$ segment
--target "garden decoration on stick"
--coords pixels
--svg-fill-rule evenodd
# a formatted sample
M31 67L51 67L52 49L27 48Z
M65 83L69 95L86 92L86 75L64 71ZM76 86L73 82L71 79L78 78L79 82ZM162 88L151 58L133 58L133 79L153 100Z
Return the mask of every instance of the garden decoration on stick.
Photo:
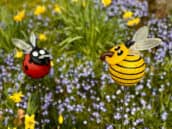
M140 55L139 51L143 50L147 50L151 48L153 48L157 46L161 43L161 39L157 38L147 38L148 36L148 32L149 28L147 26L143 26L145 27L140 28L135 34L132 39L120 45L115 46L109 50L109 51L102 54L100 58L102 59L100 60L106 61L109 65L109 72L113 80L118 84L125 86L132 86L138 83L143 77L145 72L145 68L146 66L143 59Z
M51 66L50 64L52 57L46 50L38 47L36 43L36 37L34 33L31 33L30 39L30 43L26 43L26 42L20 39L12 39L13 44L20 49L22 49L25 53L25 55L23 63L23 70L26 75L32 78L37 79L42 78L48 74L50 70Z

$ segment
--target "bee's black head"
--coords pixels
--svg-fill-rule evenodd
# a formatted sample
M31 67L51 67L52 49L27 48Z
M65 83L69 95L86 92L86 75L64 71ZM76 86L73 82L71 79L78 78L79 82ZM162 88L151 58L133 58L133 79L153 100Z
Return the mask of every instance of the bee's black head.
M132 40L129 40L125 42L125 46L128 48L129 48L136 42Z
M42 48L35 47L31 52L31 54L30 52L31 57L30 61L36 64L41 65L45 65L49 64L49 63L51 59L51 55L44 49L40 49Z

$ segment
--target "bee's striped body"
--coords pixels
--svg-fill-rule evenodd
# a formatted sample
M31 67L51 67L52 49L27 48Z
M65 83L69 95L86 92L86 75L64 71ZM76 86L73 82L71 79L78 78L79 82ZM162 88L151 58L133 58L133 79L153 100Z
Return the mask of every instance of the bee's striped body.
M125 59L114 65L109 65L109 71L113 80L115 80L118 84L126 86L130 86L134 85L139 82L142 78L144 74L145 70L145 65L144 60L140 57L142 56L136 55L127 55L125 58Z
M116 83L125 86L132 86L136 84L141 80L144 75L145 71L145 65L144 61L141 57L139 51L143 50L147 50L151 48L153 48L157 46L162 42L161 39L157 38L148 38L147 39L148 35L149 28L145 26L136 31L136 32L133 37L132 40L129 40L124 43L122 43L113 47L109 50L101 55L100 59L107 62L109 65L109 71L112 78Z

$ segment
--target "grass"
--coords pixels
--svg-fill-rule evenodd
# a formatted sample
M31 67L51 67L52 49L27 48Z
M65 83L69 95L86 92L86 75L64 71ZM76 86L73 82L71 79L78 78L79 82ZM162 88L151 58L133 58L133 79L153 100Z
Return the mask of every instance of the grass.
M58 44L61 50L62 51L66 51L66 54L77 54L88 57L89 58L94 61L98 59L101 52L108 47L112 46L118 37L114 37L115 33L115 31L111 28L114 28L119 29L118 22L115 18L107 20L106 12L101 9L103 8L99 5L98 4L97 8L93 8L94 6L93 2L87 1L85 1L84 6L82 0L79 4L73 3L68 2L64 0L61 4L62 4L62 15L58 16L57 17L56 22L59 23L59 22L63 24L63 32L65 36L64 40Z

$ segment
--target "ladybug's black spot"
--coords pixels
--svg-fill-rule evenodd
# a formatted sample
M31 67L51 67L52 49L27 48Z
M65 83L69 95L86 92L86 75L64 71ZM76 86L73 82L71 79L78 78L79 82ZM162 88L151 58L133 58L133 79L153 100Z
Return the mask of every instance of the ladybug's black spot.
M29 61L30 65L32 63L32 59L30 59Z
M29 69L27 65L24 66L25 70L28 70Z
M42 78L46 75L42 75L44 76L40 76L40 78Z

